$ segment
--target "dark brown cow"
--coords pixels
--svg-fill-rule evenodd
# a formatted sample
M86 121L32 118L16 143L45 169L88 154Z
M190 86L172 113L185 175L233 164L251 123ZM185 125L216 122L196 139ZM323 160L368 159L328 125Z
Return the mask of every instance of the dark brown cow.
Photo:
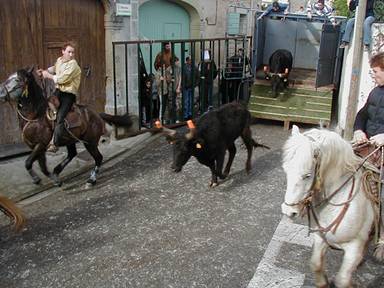
M246 163L246 170L248 173L251 169L251 159L253 147L264 147L270 149L267 146L257 143L252 137L250 126L251 118L250 112L241 104L232 102L214 110L207 112L200 117L195 124L190 124L190 130L187 134L180 135L173 130L164 128L167 134L168 141L174 145L172 167L175 172L179 172L192 155L202 164L210 168L212 176L210 187L218 186L218 177L222 179L226 178L230 171L231 166L236 153L235 139L241 137L247 149L248 155ZM226 149L229 153L228 161L223 172L223 167Z

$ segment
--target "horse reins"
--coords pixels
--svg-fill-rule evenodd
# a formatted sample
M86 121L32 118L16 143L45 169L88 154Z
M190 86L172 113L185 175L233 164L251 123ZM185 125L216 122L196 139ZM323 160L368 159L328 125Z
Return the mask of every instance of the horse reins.
M321 189L321 183L319 174L320 160L320 155L315 156L316 161L313 180L306 197L298 202L294 203L290 203L284 202L285 205L290 206L299 206L302 215L303 210L306 209L308 217L308 224L309 228L308 233L318 232L322 238L331 248L339 250L339 248L335 247L328 242L325 236L326 233L330 231L334 234L346 213L350 205L350 201L351 202L357 194L358 188L354 194L355 184L355 175L363 166L367 159L383 147L379 146L367 156L363 160L354 172L333 192L329 196L324 198L317 205L313 206L312 203L313 196L318 193ZM325 203L328 203L333 206L343 206L343 208L336 218L326 227L322 227L319 221L317 214L315 213L315 209L319 207ZM330 200L352 179L352 185L347 200L341 203L337 204L331 203ZM312 214L318 228L317 229L313 229L310 227L311 219L310 220L311 214Z

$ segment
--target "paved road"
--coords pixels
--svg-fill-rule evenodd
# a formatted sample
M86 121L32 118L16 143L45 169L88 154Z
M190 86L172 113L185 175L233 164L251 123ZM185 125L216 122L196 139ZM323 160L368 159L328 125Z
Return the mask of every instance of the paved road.
M133 156L119 158L107 163L100 174L98 186L87 190L83 186L87 174L60 188L54 188L24 203L24 209L28 217L28 225L21 234L11 233L4 217L0 217L0 287L189 287L313 287L313 278L307 265L310 255L310 240L307 236L304 222L293 224L281 219L280 208L284 191L285 180L281 165L281 147L288 134L281 126L255 125L253 130L259 140L271 146L271 150L258 149L253 156L253 171L248 176L244 170L246 150L238 141L238 152L229 178L213 189L208 188L210 171L191 159L179 174L170 173L171 148L161 137ZM368 255L354 279L359 287L384 287L383 268ZM328 256L330 263L328 270L332 276L341 259L341 253L332 251Z

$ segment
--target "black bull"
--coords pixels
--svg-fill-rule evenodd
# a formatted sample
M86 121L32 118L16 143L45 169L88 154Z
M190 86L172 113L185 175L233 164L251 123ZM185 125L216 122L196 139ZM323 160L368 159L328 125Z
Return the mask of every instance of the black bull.
M293 61L293 57L290 51L283 49L279 49L272 54L269 59L269 72L266 68L266 79L270 78L271 82L272 92L274 96L277 96L280 89L286 88L288 85L288 75L292 68Z
M212 176L210 184L210 187L217 186L217 176L221 179L226 178L230 171L231 166L236 153L235 140L239 137L241 137L247 149L248 155L246 163L246 168L247 174L251 169L251 160L253 147L264 147L269 149L269 147L258 143L253 139L250 127L251 117L250 113L242 104L236 103L230 103L222 106L218 109L212 110L202 115L197 121L196 126L193 124L188 133L181 135L177 133L173 130L164 128L169 142L174 145L173 154L173 161L172 168L175 172L179 172L191 156L195 156L200 163L210 168ZM229 157L223 173L222 171L226 150L229 152Z

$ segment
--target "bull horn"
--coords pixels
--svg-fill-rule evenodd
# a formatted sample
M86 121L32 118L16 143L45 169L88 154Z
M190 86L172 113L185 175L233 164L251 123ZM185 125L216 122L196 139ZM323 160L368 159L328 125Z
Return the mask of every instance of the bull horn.
M264 66L263 70L265 74L266 73L267 75L268 71L268 66Z
M188 128L191 129L195 129L196 128L192 120L188 120L187 123Z
M177 132L175 130L164 127L158 119L155 123L155 127L163 130L161 131L167 136L175 136Z
M285 68L285 74L288 75L289 71L289 69L287 68Z
M187 123L187 125L190 131L185 135L186 139L190 140L190 139L194 138L195 133L196 129L196 128L192 120L188 120Z

